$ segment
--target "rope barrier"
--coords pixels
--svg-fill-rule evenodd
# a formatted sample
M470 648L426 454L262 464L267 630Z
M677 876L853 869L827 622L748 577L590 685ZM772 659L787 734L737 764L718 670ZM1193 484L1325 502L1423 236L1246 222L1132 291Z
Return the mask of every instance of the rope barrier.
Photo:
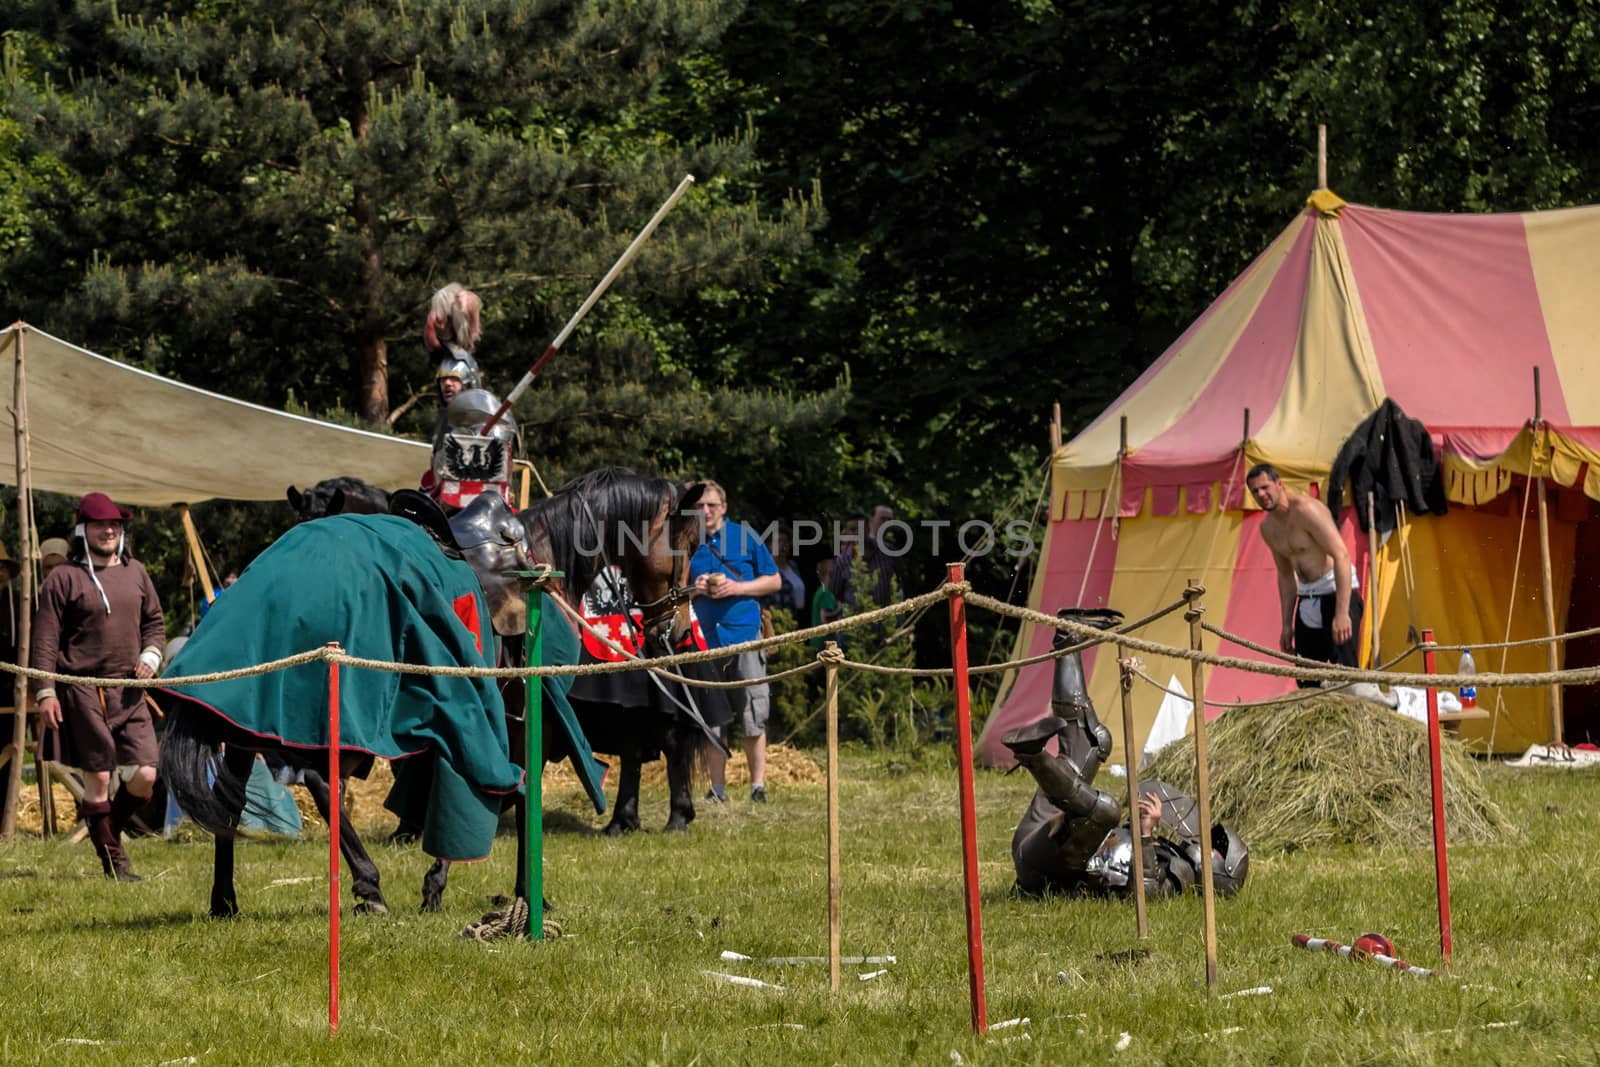
M610 663L495 668L424 665L353 656L334 644L255 665L201 675L139 679L108 679L65 674L0 662L0 669L35 679L96 688L179 688L271 673L319 661L367 670L452 677L524 678L574 676L648 669L685 684L707 688L737 688L809 672L826 663L871 673L929 677L949 677L951 669L890 667L848 660L841 651L822 650L813 661L754 682L714 682L690 679L661 669L679 664L709 661L848 631L920 609L959 594L972 606L1073 635L1078 642L1046 654L971 668L970 674L996 673L1059 658L1102 644L1120 644L1132 651L1277 677L1352 684L1364 682L1393 685L1451 687L1472 684L1484 688L1535 688L1553 685L1600 685L1600 666L1517 673L1498 672L1463 675L1390 672L1387 668L1420 650L1452 650L1469 646L1416 644L1378 668L1365 670L1333 666L1289 656L1205 623L1202 627L1218 637L1289 662L1271 663L1162 644L1132 634L1186 605L1184 599L1116 629L1103 630L1066 618L1046 614L973 592L969 583L947 583L914 598L817 626L710 650ZM1600 627L1555 637L1559 641L1600 633ZM1255 706L1207 701L1209 707ZM1508 644L1546 644L1551 637ZM1168 691L1156 681L1144 676L1156 688Z

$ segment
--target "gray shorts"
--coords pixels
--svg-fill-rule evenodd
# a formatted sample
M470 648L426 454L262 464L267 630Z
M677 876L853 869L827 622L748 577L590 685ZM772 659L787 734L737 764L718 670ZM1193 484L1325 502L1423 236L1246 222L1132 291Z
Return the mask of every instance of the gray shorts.
M770 688L764 682L758 685L727 690L733 721L738 723L741 737L756 737L766 732L770 714ZM730 657L725 662L725 677L729 680L748 680L766 677L766 652L757 650Z

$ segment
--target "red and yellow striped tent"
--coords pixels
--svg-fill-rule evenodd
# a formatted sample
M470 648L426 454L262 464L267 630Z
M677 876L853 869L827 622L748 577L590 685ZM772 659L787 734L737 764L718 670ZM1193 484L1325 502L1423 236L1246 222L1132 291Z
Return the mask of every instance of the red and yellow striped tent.
M1297 490L1320 492L1343 441L1387 397L1426 425L1442 458L1451 510L1445 516L1412 517L1378 552L1376 597L1366 540L1345 507L1342 521L1385 658L1405 648L1408 625L1433 629L1440 644L1501 642L1546 635L1537 504L1527 502L1529 477L1548 479L1554 615L1559 630L1600 622L1600 508L1600 334L1600 207L1504 215L1427 215L1361 207L1319 190L1301 214L1113 405L1054 455L1050 521L1029 605L1046 612L1074 604L1115 607L1135 620L1179 598L1189 577L1204 581L1206 620L1263 645L1275 645L1280 619L1274 566L1256 530L1260 517L1242 484L1249 465L1270 461ZM1506 752L1551 739L1550 691L1523 689L1481 695L1492 718L1462 723L1462 735L1487 750ZM1051 670L1048 663L1020 670L984 731L979 748L988 763L1010 762L999 735L1048 712ZM1257 701L1289 690L1288 681L1238 670L1208 671L1208 700ZM1114 656L1089 653L1091 696L1113 734L1122 734ZM1135 689L1136 739L1142 746L1162 695L1142 684ZM1504 669L1535 671L1548 667L1546 645L1510 649ZM1145 631L1155 641L1187 646L1181 611ZM1024 625L1015 651L1031 655L1048 650L1051 631ZM1149 674L1190 684L1186 663L1147 658ZM1569 740L1585 713L1586 690L1567 690ZM1593 662L1599 647L1578 642L1565 651L1572 663ZM1207 636L1207 648L1249 658L1247 649ZM1535 431L1535 367L1539 372L1544 428ZM1477 656L1479 670L1501 669L1499 650ZM1122 419L1126 419L1129 452L1119 460ZM1440 670L1454 669L1454 656L1443 654Z

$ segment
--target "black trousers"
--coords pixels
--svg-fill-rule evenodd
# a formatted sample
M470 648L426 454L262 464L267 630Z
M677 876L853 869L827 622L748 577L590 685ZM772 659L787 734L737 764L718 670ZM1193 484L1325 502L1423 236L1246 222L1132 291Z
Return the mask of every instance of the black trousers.
M1361 624L1364 608L1364 603L1358 590L1351 589L1350 610L1352 629L1350 639L1342 643L1335 643L1332 636L1332 627L1336 606L1337 593L1322 594L1313 598L1320 601L1323 625L1318 628L1307 627L1300 615L1300 603L1309 598L1301 596L1295 604L1294 641L1296 654L1302 657L1353 668L1359 666ZM1297 683L1300 688L1317 688L1321 683L1301 678Z

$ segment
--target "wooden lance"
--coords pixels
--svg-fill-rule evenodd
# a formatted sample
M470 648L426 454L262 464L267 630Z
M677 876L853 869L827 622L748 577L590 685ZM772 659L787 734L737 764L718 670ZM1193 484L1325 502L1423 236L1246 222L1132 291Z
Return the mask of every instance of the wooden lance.
M694 176L688 174L629 245L576 312L509 394L479 432L485 435L500 421L553 357L578 324L631 261L668 213L694 182Z

